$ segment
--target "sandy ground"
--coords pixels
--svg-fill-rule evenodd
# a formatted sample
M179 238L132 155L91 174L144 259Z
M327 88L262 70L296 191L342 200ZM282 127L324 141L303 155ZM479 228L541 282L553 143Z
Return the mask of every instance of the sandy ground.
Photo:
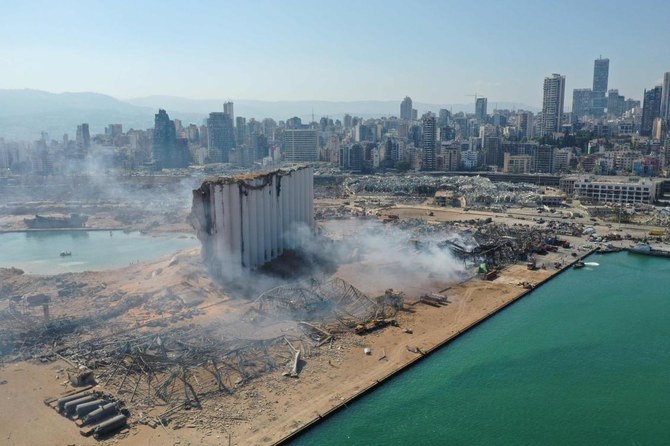
M179 421L155 429L139 425L102 443L139 444L226 444L228 431L234 445L272 444L357 394L420 356L409 351L408 347L426 352L471 324L509 302L525 290L519 284L523 281L536 283L555 273L555 269L528 271L523 264L510 266L493 282L476 279L450 287L445 293L450 302L447 306L436 308L417 303L396 316L400 327L391 327L363 336L350 334L337 338L332 344L313 349L307 354L299 379L285 378L277 371L249 383L231 395L204 401L202 411L193 410L180 416ZM0 431L3 444L12 445L39 444L96 444L95 440L81 437L76 426L42 403L45 398L58 396L70 388L64 385L66 364L59 362L44 364L23 361L4 365L0 370L0 395L6 410L0 411ZM136 282L109 271L105 278L107 287L149 290L154 287L179 285L182 276L165 269L161 282L150 280L145 267L137 265ZM236 312L234 306L220 305L218 301L207 300L201 305L210 309L190 320L196 323L224 317L224 313ZM136 311L136 323L150 320L150 314ZM434 283L435 288L417 290L414 294L424 291L441 291L443 284ZM547 262L560 261L556 253L545 257ZM372 355L363 354L364 347L371 348ZM164 263L155 263L151 268L162 267ZM567 262L568 251L561 254ZM35 423L40 423L40 429L34 429ZM411 335L403 331L407 328L411 329Z
M74 423L57 415L54 411L43 403L44 399L58 396L67 389L60 383L67 378L63 375L64 366L58 362L45 365L24 362L4 365L0 370L0 399L2 406L0 413L0 443L8 445L50 444L59 445L77 444L86 445L97 444L95 440L81 437Z
M331 343L305 351L303 365L298 378L283 377L281 368L245 384L230 394L204 400L202 410L181 411L166 427L152 427L136 424L129 431L102 442L82 437L74 424L43 404L43 399L59 396L71 388L64 384L67 365L62 360L44 364L34 361L13 362L0 365L0 437L2 444L19 446L31 444L80 445L99 444L204 445L227 444L242 445L260 445L273 444L422 356L417 351L427 352L513 300L526 291L521 282L537 284L558 272L553 263L570 264L575 249L561 249L537 259L547 268L529 271L524 264L509 265L493 282L476 278L450 286L438 279L406 284L404 290L410 303L421 293L443 291L450 301L448 305L437 308L417 303L396 315L400 327L388 327L361 337L351 333L339 336ZM197 267L198 250L192 250L173 259L164 259L113 271L67 275L66 281L86 284L75 301L64 301L53 311L105 311L121 299L141 299L115 324L125 324L128 330L141 330L156 318L175 324L225 324L226 320L237 319L245 310L247 303L227 296L225 291L207 278L202 268ZM427 211L434 211L434 221L448 221L488 217L507 223L534 224L525 216L479 213L419 206L405 206L386 213L401 214L401 218L426 218ZM16 289L28 292L45 291L54 294L63 283L51 278L8 276L0 279ZM264 330L290 333L295 324L279 324L272 327L231 326L230 330L240 336L265 336ZM360 269L345 265L337 272L355 285ZM155 415L162 410L136 406L135 410ZM584 238L567 238L575 245L585 244ZM364 354L363 348L371 348L371 355Z

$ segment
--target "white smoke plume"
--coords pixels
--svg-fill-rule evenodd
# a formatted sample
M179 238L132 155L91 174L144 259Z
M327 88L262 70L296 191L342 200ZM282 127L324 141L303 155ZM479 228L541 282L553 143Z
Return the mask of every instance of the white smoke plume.
M431 285L457 282L467 273L462 262L454 257L448 249L439 247L438 243L447 239L448 233L418 238L409 230L405 230L376 221L362 220L335 220L326 224L322 235L316 235L308 228L304 226L296 228L288 237L297 250L309 257L326 259L337 264L338 268L337 274L363 291L377 293L389 288L411 292L437 291Z

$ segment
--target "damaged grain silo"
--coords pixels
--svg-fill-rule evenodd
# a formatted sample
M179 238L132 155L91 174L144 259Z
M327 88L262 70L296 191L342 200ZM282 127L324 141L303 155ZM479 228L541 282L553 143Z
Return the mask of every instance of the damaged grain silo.
M202 257L212 273L218 278L233 279L268 262L281 254L287 246L287 236L301 224L312 228L314 218L313 195L313 171L311 167L300 166L292 168L227 177L207 178L199 188L193 191L191 221L202 244Z

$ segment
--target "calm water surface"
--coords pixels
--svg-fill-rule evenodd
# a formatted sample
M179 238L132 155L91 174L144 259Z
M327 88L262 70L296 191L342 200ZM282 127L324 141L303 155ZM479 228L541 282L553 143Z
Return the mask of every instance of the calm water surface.
M38 232L8 233L0 234L0 268L13 266L22 269L27 273L38 274L58 274L68 272L94 271L127 266L132 262L145 261L159 258L183 249L199 246L197 239L191 234L163 234L155 236L134 232L110 231L42 231ZM58 254L63 251L70 251L73 255L62 257Z
M294 445L670 445L670 260L621 254L589 257L599 265L568 271L391 381L294 441Z

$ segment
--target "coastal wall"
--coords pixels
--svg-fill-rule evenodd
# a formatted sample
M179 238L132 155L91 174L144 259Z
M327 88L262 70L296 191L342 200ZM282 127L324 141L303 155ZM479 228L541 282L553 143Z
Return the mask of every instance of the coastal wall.
M212 273L218 278L233 279L270 261L283 253L284 249L290 248L288 236L299 225L313 226L314 217L313 196L313 170L309 167L301 166L296 168L245 175L207 179L193 193L191 221L202 244L202 257Z
M350 404L375 390L378 386L421 362L425 358L430 356L454 341L460 336L478 326L531 293L542 285L552 280L565 271L571 269L577 261L582 261L595 252L590 251L582 255L574 258L560 269L552 272L544 278L537 282L533 289L525 289L508 297L494 308L484 313L462 326L458 326L449 334L438 340L431 345L423 347L420 353L383 375L375 378L361 387L357 387L355 392L323 411L317 412L316 416L308 420L303 424L272 443L273 446L282 446L287 445L315 426L325 421L331 416L344 409ZM462 284L467 287L468 281Z

